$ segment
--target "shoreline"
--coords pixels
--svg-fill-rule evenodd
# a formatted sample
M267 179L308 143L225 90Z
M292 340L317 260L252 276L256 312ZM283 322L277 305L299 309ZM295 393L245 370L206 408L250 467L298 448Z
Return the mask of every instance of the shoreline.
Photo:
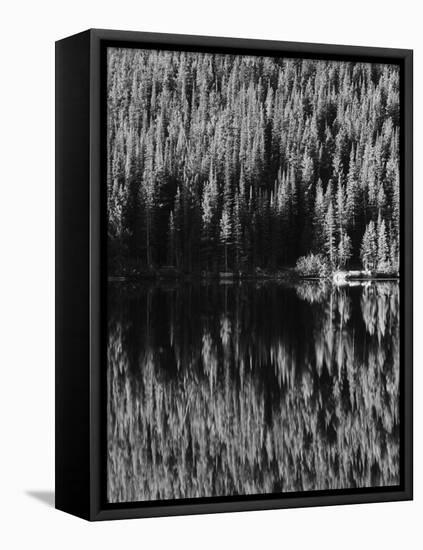
M341 286L344 284L370 282L393 282L401 280L399 275L391 275L380 273L368 273L357 271L335 271L329 276L324 277L312 276L303 276L297 273L293 270L288 269L273 273L266 272L256 273L238 273L234 272L198 273L160 272L160 271L145 273L136 273L108 276L108 282L166 282L179 281L184 283L197 282L223 283L240 282L250 282L267 281L292 283L304 281L315 282L324 282Z

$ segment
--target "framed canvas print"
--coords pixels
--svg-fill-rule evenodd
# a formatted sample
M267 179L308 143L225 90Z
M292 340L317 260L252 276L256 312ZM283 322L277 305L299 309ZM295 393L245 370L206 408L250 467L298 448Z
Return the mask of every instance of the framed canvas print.
M96 30L89 30L56 43L56 507L90 520L404 500L412 499L412 51L402 50Z

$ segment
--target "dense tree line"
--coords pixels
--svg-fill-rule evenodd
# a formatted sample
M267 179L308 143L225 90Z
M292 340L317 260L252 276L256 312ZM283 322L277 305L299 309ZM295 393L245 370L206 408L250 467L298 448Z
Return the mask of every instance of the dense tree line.
M331 269L362 265L367 269L391 272L398 271L399 238L399 70L392 65L239 56L113 48L108 55L108 220L109 258L114 270L136 265L141 270L171 265L183 271L251 270L257 268L275 270L294 265L301 256L317 253Z

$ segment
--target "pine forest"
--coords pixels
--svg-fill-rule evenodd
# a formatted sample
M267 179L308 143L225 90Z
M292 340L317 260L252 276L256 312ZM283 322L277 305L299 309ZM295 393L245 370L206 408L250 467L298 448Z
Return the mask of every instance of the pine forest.
M108 251L109 273L122 274L131 269L141 274L171 268L178 273L276 273L289 269L322 274L355 268L396 277L399 269L399 69L395 65L152 50L108 48L108 119L107 142Z

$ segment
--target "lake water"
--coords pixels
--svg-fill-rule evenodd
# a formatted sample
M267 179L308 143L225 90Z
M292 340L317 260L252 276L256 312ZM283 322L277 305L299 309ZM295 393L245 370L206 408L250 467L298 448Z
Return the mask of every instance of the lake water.
M156 283L132 286L123 283L109 284L107 393L108 413L107 497L109 502L151 501L165 499L243 495L398 485L400 468L399 405L399 287L397 282L379 282L337 287L312 282L290 285L268 281L256 283L210 284Z

